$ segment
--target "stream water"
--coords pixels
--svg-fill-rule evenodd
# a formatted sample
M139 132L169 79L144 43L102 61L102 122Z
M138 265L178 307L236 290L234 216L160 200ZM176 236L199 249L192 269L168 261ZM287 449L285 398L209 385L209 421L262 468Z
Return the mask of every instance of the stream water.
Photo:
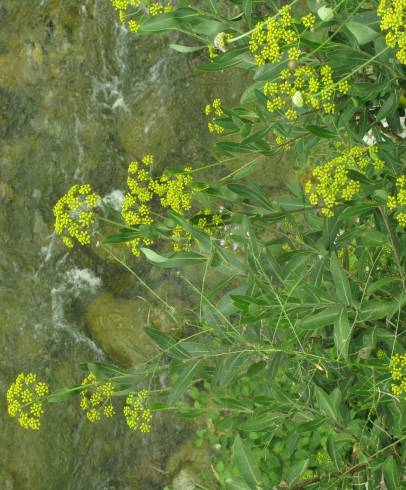
M193 59L170 50L167 37L138 38L126 31L118 22L108 0L0 0L0 360L0 420L0 489L5 490L134 490L162 489L170 477L165 471L168 459L190 436L187 427L171 417L156 417L154 430L146 437L132 433L120 418L89 425L79 408L77 400L48 407L40 432L26 431L7 415L5 392L18 373L33 371L42 379L48 367L65 385L77 383L81 378L78 362L106 359L105 339L93 335L88 327L90 303L103 309L103 297L115 312L111 320L110 335L118 336L123 322L120 317L132 300L143 294L139 285L91 249L80 248L68 251L54 235L52 208L57 199L74 183L90 182L101 195L109 195L112 203L125 189L127 162L151 152L162 165L203 164L208 155L202 146L209 141L202 109L210 98L223 94L231 100L240 94L238 77L231 76L225 86L221 74L195 75ZM166 286L171 277L165 276L166 284L155 272L155 280ZM150 274L149 269L141 267L140 272Z

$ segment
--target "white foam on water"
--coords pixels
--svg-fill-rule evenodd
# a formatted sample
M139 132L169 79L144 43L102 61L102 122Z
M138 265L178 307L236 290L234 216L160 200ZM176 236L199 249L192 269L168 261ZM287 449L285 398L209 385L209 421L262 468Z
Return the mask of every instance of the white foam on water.
M101 286L102 284L101 278L97 277L90 269L81 269L74 267L66 272L65 276L69 285L69 282L76 291L83 292L87 291L91 292L95 292L97 288Z
M75 341L86 345L101 356L103 352L91 339L81 332L73 329L65 319L64 308L68 299L75 299L81 296L94 294L102 285L101 278L97 277L90 269L81 269L77 267L73 267L67 271L59 282L58 286L51 289L51 295L52 315L53 325L55 329L63 330L69 333L73 337Z
M125 196L123 191L117 189L112 191L108 194L103 197L103 201L108 205L115 209L115 210L120 211Z

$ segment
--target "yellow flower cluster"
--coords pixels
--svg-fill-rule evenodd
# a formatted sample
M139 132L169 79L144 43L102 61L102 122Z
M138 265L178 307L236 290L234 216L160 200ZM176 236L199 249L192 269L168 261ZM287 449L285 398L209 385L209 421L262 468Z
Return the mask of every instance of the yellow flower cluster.
M149 12L150 15L155 16L163 13L167 13L171 11L172 9L172 5L168 2L164 5L158 2L153 2L155 3L150 3L148 8Z
M381 18L380 27L382 31L388 31L385 37L386 43L391 48L397 49L396 56L399 61L403 64L406 64L406 0L380 0L377 10L377 15Z
M339 199L350 200L360 190L360 183L348 177L348 170L353 169L361 173L365 173L365 169L368 164L372 164L376 169L382 168L382 161L371 156L376 154L376 147L370 147L357 146L348 150L344 150L341 155L313 169L312 174L317 180L316 184L310 180L305 183L305 193L309 195L309 203L315 206L322 205L321 213L329 218L334 215L332 208L339 203Z
M128 26L130 31L135 33L139 32L140 28L141 28L141 24L134 20L130 20L128 23Z
M126 10L130 4L136 6L140 4L139 0L136 1L136 2L133 0L112 0L111 2L113 7L117 10Z
M153 159L152 155L148 155L143 158L141 163L135 161L130 163L128 170L129 176L127 182L130 191L125 195L121 210L121 214L128 225L132 226L149 225L154 222L152 215L153 212L151 207L153 199L159 200L160 205L164 208L169 208L177 213L182 215L191 208L194 190L189 187L193 179L191 173L192 167L186 167L184 173L179 173L169 177L164 175L155 179L151 176L150 167L153 163ZM140 256L139 246L142 244L148 246L154 242L149 238L139 236L128 242L127 243L134 255Z
M179 225L176 225L173 229L171 233L171 237L173 244L173 252L187 251L191 250L192 239L192 235L185 230Z
M161 205L165 208L170 208L178 214L183 214L191 209L192 201L194 190L189 188L193 180L191 173L192 169L191 167L185 167L185 173L180 173L170 177L166 176L162 176L151 183L151 188L156 195L159 196Z
M208 127L210 133L214 133L221 134L224 132L224 128L217 123L217 118L223 116L224 112L221 107L221 99L215 98L211 104L207 104L205 108L205 115L209 118Z
M344 81L334 84L331 66L325 65L318 70L310 66L300 66L293 70L287 69L282 70L279 77L279 81L273 82L267 81L264 85L264 95L268 97L267 108L270 112L274 112L278 110L283 110L286 118L289 120L293 120L297 119L298 115L297 109L305 108L318 110L321 109L327 114L334 114L335 110L334 98L337 92L340 94L347 94L349 87L348 81Z
M86 414L88 420L93 423L101 419L102 415L110 419L115 413L111 398L113 394L113 386L111 382L103 383L98 383L95 375L91 373L83 379L82 386L86 387L81 392L81 396L80 407Z
M319 464L326 465L333 463L329 455L326 450L322 450L324 451L318 451L316 455L316 460Z
M209 235L213 235L213 230L217 227L221 226L223 222L221 215L214 214L208 209L203 210L203 216L199 216L197 224L197 228L199 228Z
M397 396L400 396L406 394L406 354L400 355L401 354L396 354L391 357L389 367L391 374L392 380L397 382L391 385L392 392Z
M153 198L153 192L150 187L153 179L150 173L150 167L153 162L153 155L145 155L140 163L136 161L129 163L127 183L129 190L126 194L121 207L121 214L128 225L133 226L148 225L153 223L152 212L150 204ZM148 238L142 237L138 237L126 243L135 255L140 256L139 246L143 244L148 246L154 243Z
M118 15L121 23L125 24L128 17L133 15L139 13L140 9L127 15L127 11L130 7L137 8L141 6L141 0L111 0L112 6L118 11ZM154 16L164 13L170 12L172 10L172 6L170 2L163 4L159 2L147 2L142 3L142 10L149 15ZM140 31L141 27L141 23L133 19L128 21L127 25L130 31L136 33Z
M276 145L282 147L282 150L287 151L291 148L289 144L290 138L283 136L280 135L275 132L274 133L275 137L275 141Z
M308 29L312 29L314 26L316 20L316 16L314 14L310 13L305 16L304 15L301 19L302 24Z
M12 418L17 416L20 424L23 428L35 430L39 430L40 426L40 419L43 413L43 399L48 393L49 389L47 384L41 381L38 382L35 374L31 373L26 374L20 373L17 377L14 383L12 383L7 392L8 413Z
M404 175L396 178L396 184L398 192L396 196L390 194L387 199L387 205L390 210L392 210L398 207L406 206L406 176ZM403 211L396 214L396 219L401 227L406 227L406 212Z
M100 198L97 194L93 192L90 183L83 185L75 185L63 196L58 201L55 205L53 211L55 219L55 230L57 234L62 236L63 243L71 249L74 245L74 238L82 245L86 245L90 244L90 235L89 230L94 221L94 210L100 202Z
M148 391L144 389L136 394L134 393L129 394L126 400L126 404L123 410L128 426L133 430L139 430L145 433L151 431L151 421L152 415L151 411L147 406Z
M119 18L122 24L126 23L127 16L126 12L130 5L132 7L137 7L141 4L141 0L111 0L112 5L118 12ZM132 29L139 24L134 21L129 21L128 26L132 32L136 32L140 29L134 30Z
M384 350L383 349L379 349L377 352L377 357L380 359L384 359L386 356L386 354Z
M249 44L249 48L257 65L262 66L269 62L276 63L281 61L284 50L288 47L288 58L292 61L297 61L301 55L301 51L298 47L300 37L295 29L291 12L291 7L285 4L278 12L277 16L268 19L262 22L258 23L250 38Z

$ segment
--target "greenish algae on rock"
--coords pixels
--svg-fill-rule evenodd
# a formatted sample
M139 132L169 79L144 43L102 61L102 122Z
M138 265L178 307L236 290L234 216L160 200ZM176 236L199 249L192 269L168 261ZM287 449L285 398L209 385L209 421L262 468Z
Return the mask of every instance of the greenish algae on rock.
M89 304L86 315L86 324L93 339L100 348L113 360L125 367L129 367L145 361L158 352L156 346L144 330L145 326L150 325L158 329L169 332L173 329L173 320L159 308L152 305L142 299L132 299L132 300L117 298L110 294L104 293L97 297Z

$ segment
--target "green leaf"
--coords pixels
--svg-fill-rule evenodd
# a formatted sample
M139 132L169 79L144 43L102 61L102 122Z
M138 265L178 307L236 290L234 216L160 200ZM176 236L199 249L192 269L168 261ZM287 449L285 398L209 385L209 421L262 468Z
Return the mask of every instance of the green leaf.
M336 138L337 134L326 129L318 126L312 125L309 125L305 126L305 129L311 133L322 138Z
M51 394L47 396L47 401L51 403L57 403L66 401L72 398L73 397L78 395L83 388L82 385L77 385L70 388L62 389L52 393Z
M299 327L306 330L312 330L322 328L329 325L333 324L341 311L341 307L335 306L324 308L321 312L306 317L299 322Z
M352 305L352 299L350 285L347 277L341 266L335 253L333 252L331 256L330 265L330 271L332 275L334 283L336 287L336 291L338 300L347 305Z
M293 486L300 478L306 470L308 467L310 459L306 459L306 460L295 462L289 469L287 475L287 482L289 487Z
M247 21L249 27L251 27L251 23L252 7L252 0L243 0L243 2L244 14Z
M214 384L218 384L219 386L223 386L229 383L235 376L239 374L238 368L241 364L241 361L244 357L244 353L238 352L239 353L230 354L223 360L218 363L216 370L213 376L212 381Z
M253 455L245 442L241 439L238 433L234 440L233 449L233 457L236 465L240 473L251 487L255 489L258 484L260 480L260 472L257 466Z
M84 363L80 364L81 369L92 372L96 375L95 371L93 370L97 370L100 375L119 375L119 376L127 374L126 371L114 365L109 363L99 362L93 362L91 363Z
M397 462L391 454L385 461L383 465L383 471L384 481L386 486L388 490L398 490L400 487L400 478L401 474L399 466Z
M140 33L146 33L161 32L167 30L175 30L185 24L185 28L187 24L198 22L206 18L202 16L193 8L183 7L171 12L149 17L144 21L142 23Z
M339 413L338 413L335 405L330 398L325 392L325 391L316 385L315 384L314 390L315 388L315 393L318 405L323 414L331 418L337 422L339 421Z
M380 232L376 230L368 230L363 233L362 233L361 237L364 244L364 245L373 247L386 245L388 242L388 238L387 234Z
M391 284L401 282L400 278L396 276L388 276L390 277L385 277L374 282L369 285L366 290L366 295L370 295L377 291L381 289L384 289Z
M247 371L247 376L251 377L255 375L259 372L263 370L267 365L266 361L262 360L250 365Z
M238 47L230 50L225 53L218 56L215 59L212 63L200 65L195 68L201 71L216 71L231 67L236 66L242 63L244 54L248 51L248 47Z
M171 357L179 359L189 359L190 357L189 353L183 348L174 339L163 332L154 328L150 327L144 327L144 330L151 339L167 354Z
M242 197L247 199L253 203L256 204L262 208L272 211L274 211L272 204L263 193L259 190L254 188L254 187L242 184L228 184L227 187L228 189Z
M305 202L304 197L282 196L275 199L275 203L281 208L287 211L293 211L309 209L313 209L313 206Z
M127 242L131 241L136 238L140 236L140 232L128 232L124 233L111 235L106 236L101 242L104 245L111 244L115 244Z
M219 33L227 29L227 25L224 23L213 19L203 18L203 20L193 26L193 32L200 34L207 37L214 37Z
M206 46L188 46L176 44L169 44L169 47L173 49L178 52L183 53L188 53L198 51L206 48Z
M349 447L353 441L353 439L350 434L344 433L336 433L329 436L327 442L327 450L337 469L340 469L343 463L343 452L344 454L348 451Z
M334 340L337 352L338 358L342 357L347 360L348 358L348 352L351 335L351 328L349 323L347 310L343 308L340 312L338 317L335 322L334 327Z
M350 32L354 35L359 45L367 44L376 38L379 34L379 33L367 26L358 22L352 21L346 22L346 26Z
M386 302L379 300L374 300L367 302L362 303L361 307L361 311L357 319L358 322L377 320L384 318L388 318L389 319L402 307L405 302L405 297L400 301L392 301Z
M231 477L226 479L225 483L226 487L227 490L252 490L251 486L247 484L245 480L239 477Z
M178 252L174 253L167 257L158 254L154 251L150 249L146 248L140 248L141 251L146 257L149 261L158 266L165 268L181 267L190 265L194 265L206 262L207 258L199 254L192 252Z
M272 125L269 125L261 130L249 136L241 141L241 144L244 145L254 143L262 138L267 135L272 128Z
M278 417L274 414L270 413L262 413L258 415L254 413L251 417L240 425L239 428L244 431L251 432L260 432L268 430L275 425L275 422Z
M201 359L196 360L192 359L190 361L186 362L178 378L172 387L167 400L170 404L175 402L179 400L181 396L185 393L192 383L194 377L198 371L200 367Z
M399 102L399 93L397 90L393 90L395 91L391 92L383 104L376 116L376 121L380 121L389 115L390 115L397 109Z
M301 424L296 427L296 431L300 433L311 432L324 425L327 420L327 418L318 416L320 417L314 420Z

